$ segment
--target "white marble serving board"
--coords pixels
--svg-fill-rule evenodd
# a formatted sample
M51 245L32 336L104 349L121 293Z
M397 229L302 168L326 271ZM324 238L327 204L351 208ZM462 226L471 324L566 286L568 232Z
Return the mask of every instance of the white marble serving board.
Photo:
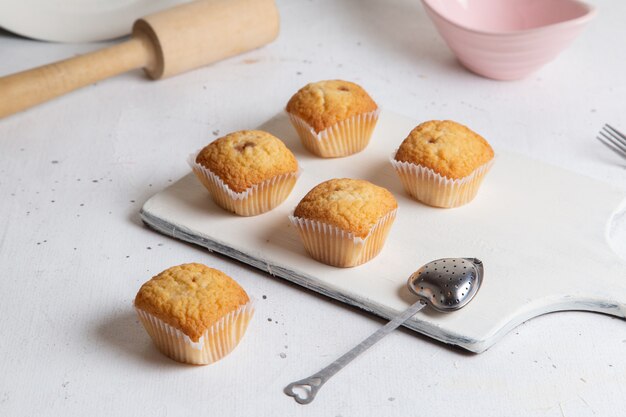
M352 156L338 159L317 159L303 148L285 115L279 115L260 127L284 140L299 160L303 173L289 198L273 211L252 218L242 218L224 211L213 203L207 192L191 173L147 201L141 211L143 221L161 233L206 247L312 290L387 318L401 311L416 300L405 287L407 276L426 262L443 257L477 257L483 261L485 268L484 284L475 299L463 309L446 315L425 309L405 323L407 327L441 341L460 346L474 352L482 352L519 324L540 314L564 310L586 310L626 317L626 203L623 192L583 176L517 155L500 152L476 199L466 206L453 209L432 208L411 200L404 192L387 159L417 121L384 110L368 149ZM399 203L398 216L383 250L378 257L363 266L347 269L334 268L312 260L305 252L295 230L290 226L288 215L307 191L324 180L337 177L363 178L385 187L394 193Z

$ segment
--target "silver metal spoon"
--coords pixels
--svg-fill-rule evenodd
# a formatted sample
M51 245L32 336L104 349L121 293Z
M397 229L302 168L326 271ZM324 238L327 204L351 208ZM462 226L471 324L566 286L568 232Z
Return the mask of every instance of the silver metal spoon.
M449 312L457 310L465 306L473 299L481 285L484 272L482 262L475 258L445 258L433 261L423 266L409 277L407 284L410 291L418 296L419 300L348 352L320 371L304 379L290 383L284 388L284 393L292 397L300 404L307 404L313 401L318 391L329 379L362 353L399 326L427 305L440 312Z

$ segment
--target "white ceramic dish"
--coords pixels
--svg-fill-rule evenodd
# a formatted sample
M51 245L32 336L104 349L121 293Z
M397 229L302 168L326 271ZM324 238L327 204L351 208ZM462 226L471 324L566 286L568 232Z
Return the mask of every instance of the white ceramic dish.
M90 42L107 40L116 38L130 34L133 22L140 17L178 4L185 3L191 0L20 0L18 1L0 1L0 27L20 35L41 40L61 42Z
M418 121L383 110L369 145L365 150L346 158L326 159L316 157L304 149L286 115L282 114L260 127L282 139L297 157L303 172L287 200L275 209L255 217L242 217L231 214L216 206L201 183L191 173L151 198L143 206L142 219L159 232L206 247L312 290L387 318L397 315L416 300L405 287L408 276L425 263L443 257L477 257L484 262L485 278L477 297L461 311L445 314L426 309L407 321L404 326L450 344L454 344L475 352L484 351L517 325L533 317L553 311L568 310L596 311L626 318L626 257L619 259L620 242L626 241L626 203L623 192L588 178L517 155L499 152L476 197L471 203L452 209L436 209L416 202L407 196L387 158ZM321 181L337 177L363 178L388 188L398 199L398 213L382 252L371 261L355 268L337 268L322 264L308 256L296 231L290 224L289 215L306 192Z

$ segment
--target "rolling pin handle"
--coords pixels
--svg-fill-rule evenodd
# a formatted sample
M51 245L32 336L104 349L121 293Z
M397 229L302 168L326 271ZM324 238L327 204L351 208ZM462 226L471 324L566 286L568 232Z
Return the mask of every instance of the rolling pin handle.
M148 38L140 36L136 36L125 42L104 49L6 76L0 78L0 118L10 115L82 87L131 70L144 67L149 68L154 67L156 58L153 46Z

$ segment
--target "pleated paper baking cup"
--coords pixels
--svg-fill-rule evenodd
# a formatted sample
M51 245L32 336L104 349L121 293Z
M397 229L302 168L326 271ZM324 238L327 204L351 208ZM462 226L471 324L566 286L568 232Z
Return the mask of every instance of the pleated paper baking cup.
M289 113L290 120L297 132L303 144L309 151L318 156L326 158L339 157L350 155L358 152L364 149L368 144L377 122L380 111L378 109L372 112L359 114L339 122L331 126L324 130L317 132L307 123L299 117Z
M357 237L352 233L323 222L293 216L289 217L291 222L297 229L302 239L305 248L312 258L329 265L339 267L353 267L367 262L377 256L382 249L388 234L395 219L397 210L393 210L379 219L365 238Z
M487 163L477 168L468 176L458 179L451 179L437 173L433 170L424 166L407 162L403 162L395 160L395 151L389 160L396 171L406 191L415 199L425 204L436 207L449 208L461 206L470 202L476 195L484 177L491 167L493 163L493 159Z
M192 154L189 158L188 162L196 176L207 189L215 203L226 210L233 212L241 216L254 216L269 211L283 202L289 195L295 184L300 173L300 171L278 175L262 182L254 185L242 192L236 192L230 189L214 172L195 162L197 154Z
M140 320L146 330L159 350L168 357L180 362L197 365L205 365L213 363L228 355L238 344L245 332L254 312L254 306L252 300L238 309L227 314L206 330L197 342L192 341L186 334L154 316L138 308L136 310Z

